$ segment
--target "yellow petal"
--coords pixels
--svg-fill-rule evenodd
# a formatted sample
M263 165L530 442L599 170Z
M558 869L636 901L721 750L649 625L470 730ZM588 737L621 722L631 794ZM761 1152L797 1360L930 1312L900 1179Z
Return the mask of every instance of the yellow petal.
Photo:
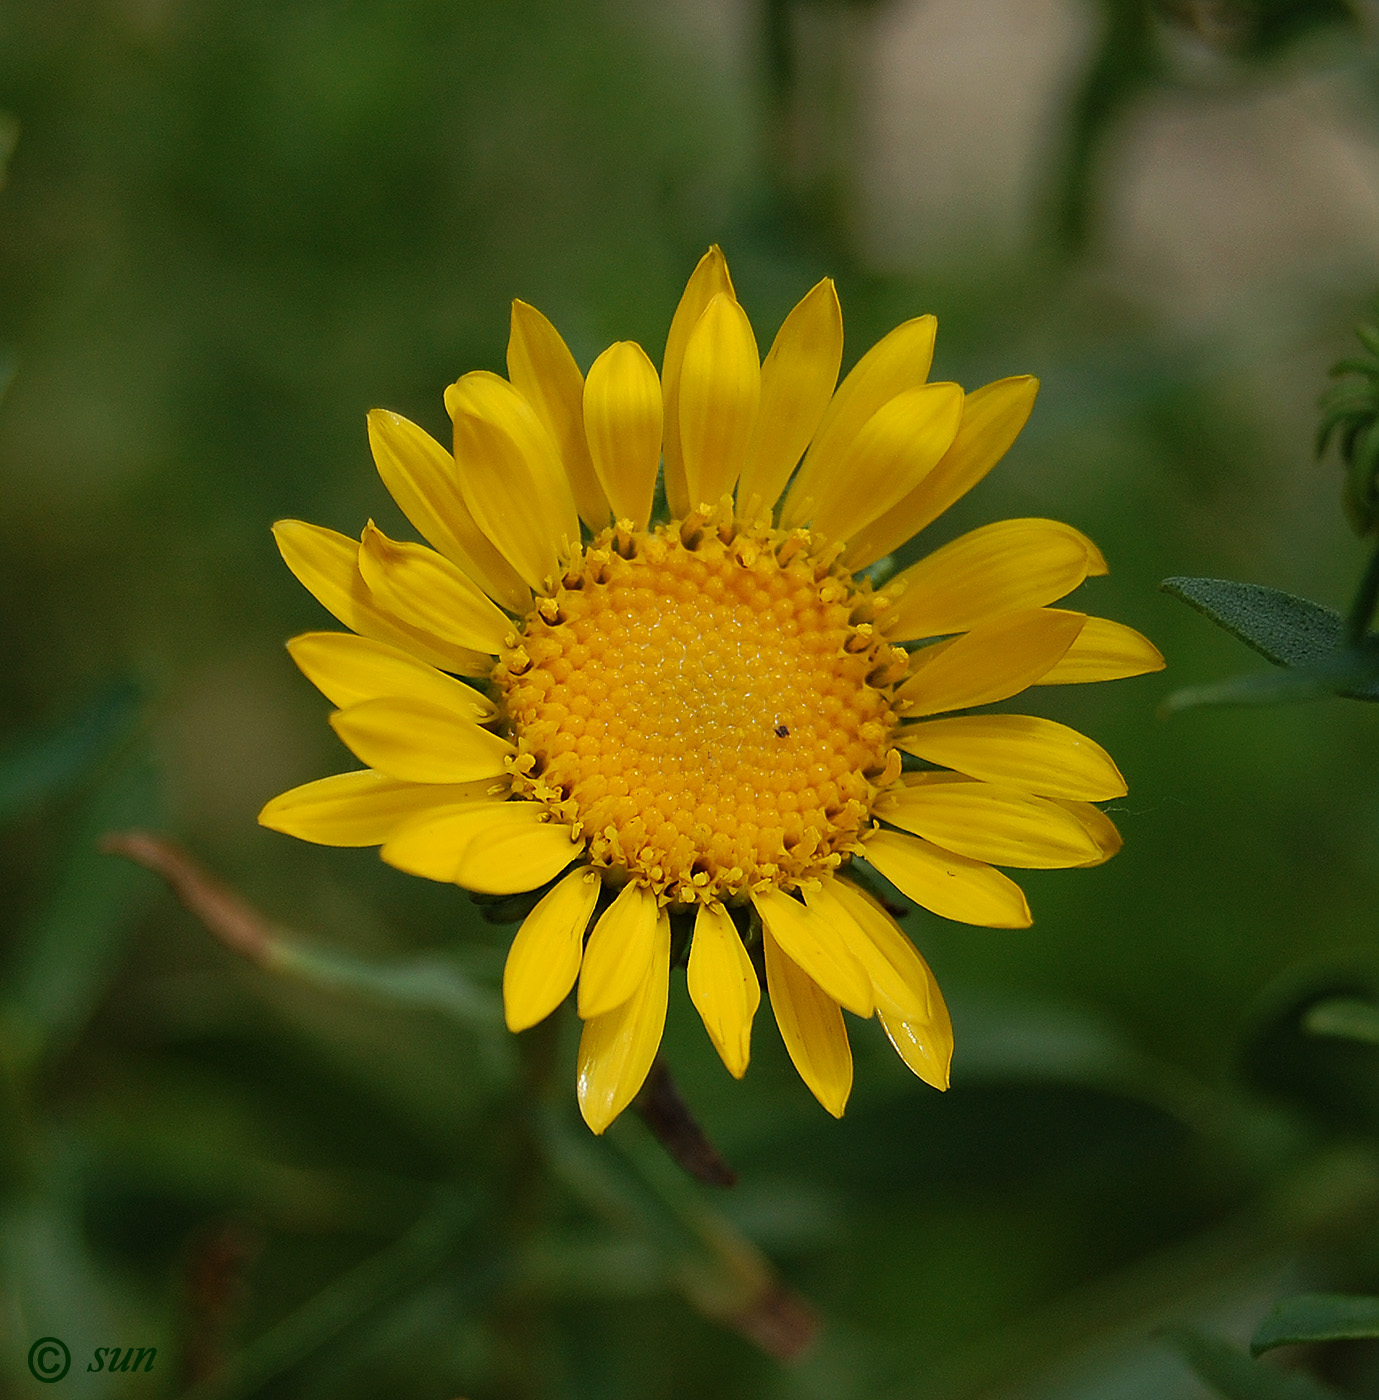
M662 394L654 367L639 345L624 341L607 348L592 365L584 390L584 419L592 461L597 475L617 520L630 520L636 529L645 529L651 514L662 441Z
M937 914L956 921L990 927L1026 927L1033 921L1020 886L990 866L939 848L916 837L880 830L866 836L862 856L908 898Z
M731 493L741 470L756 421L761 388L761 363L756 341L746 314L730 295L721 293L712 298L691 332L682 362L679 399L681 449L687 489L692 506L716 506L723 496Z
M1060 661L1040 679L1039 684L1081 683L1130 677L1163 669L1166 663L1162 655L1150 641L1132 628L1104 618L1089 616L1077 638Z
M732 297L734 293L725 258L717 245L713 245L702 258L691 275L670 326L663 360L661 378L664 401L665 440L664 445L664 473L667 498L672 516L682 518L692 510L684 468L680 439L679 390L682 365L687 344L697 320L715 295L722 294Z
M788 516L792 501L801 506L810 498L818 498L823 482L837 479L841 463L864 425L881 407L899 395L926 382L932 358L937 322L931 314L902 323L869 350L847 375L827 407L787 501L781 522L789 527L804 522Z
M419 814L396 829L384 844L380 854L384 861L407 873L443 882L453 882L464 849L482 831L525 826L539 818L540 810L530 803L519 801L476 801L437 809Z
M452 712L420 700L403 697L387 697L362 702L335 712L329 719L340 738L362 762L395 778L421 783L455 783L504 776L506 758L516 751L507 741Z
M791 960L768 931L763 933L768 989L773 1012L786 1049L800 1076L819 1102L836 1118L842 1117L852 1084L852 1057L839 1005L819 989L814 979Z
M1099 849L1082 825L1057 802L950 773L918 773L878 796L873 814L944 849L980 861L1021 868L1068 868L1099 859Z
M871 978L876 1006L911 1020L922 1021L929 1015L931 973L912 944L887 913L860 889L840 879L825 879L817 890L806 890L806 902L844 932L849 945Z
M782 520L790 527L813 522L813 528L832 540L842 541L891 508L937 463L951 442L961 416L962 392L958 385L930 383L904 392L885 403L860 429L831 474L815 474L806 488L798 480L786 497Z
M555 877L582 852L582 843L572 839L570 827L544 821L544 809L529 801L472 804L419 817L399 828L379 852L384 860L404 872L456 884L484 894L513 894L536 888Z
M599 919L589 938L580 979L578 998L578 1014L585 1020L608 1013L632 996L643 980L652 958L657 922L657 899L650 889L629 882Z
M406 697L436 705L481 725L496 719L498 707L482 693L393 646L349 633L310 632L291 639L286 646L293 660L312 683L340 709L363 701L393 696Z
M1104 558L1087 537L1069 525L1041 518L1000 521L970 532L900 573L880 591L891 604L882 617L885 634L897 642L964 632L985 619L1016 610L1043 607L1072 591L1090 574L1106 573Z
M580 518L596 533L610 522L609 506L594 470L584 430L583 411L584 380L572 355L552 323L535 308L519 300L513 300L507 358L509 378L537 414L556 445L567 474Z
M524 892L540 887L557 876L583 854L585 842L575 837L569 825L543 820L544 812L533 803L510 803L506 805L523 809L522 818L482 828L463 849L452 880L466 889L482 894L505 895Z
M1088 865L1098 865L1108 860L1120 850L1123 843L1121 835L1108 815L1090 802L1063 799L1059 803L1083 825L1089 836L1098 848L1097 856L1084 864Z
M257 818L262 826L322 845L358 847L382 844L403 824L432 809L482 801L491 794L494 802L502 801L507 785L502 781L486 780L461 784L419 784L400 781L369 769L330 776L284 792L267 803Z
M479 526L529 586L541 592L580 542L579 523L570 486L551 439L524 398L507 381L486 372L472 372L448 388L445 401L454 421L456 457L464 499Z
M363 533L358 560L361 575L378 605L398 619L462 647L497 655L515 629L511 621L464 572L436 552L421 545L394 541L370 522Z
M843 347L843 324L833 280L825 278L806 294L784 321L761 368L761 392L757 420L737 489L737 500L744 514L769 515L824 416L836 383Z
M761 998L757 976L731 917L720 903L698 906L687 971L688 992L718 1053L731 1074L741 1079L749 1063L752 1022Z
M968 708L1004 700L1042 679L1067 651L1080 630L1082 614L1042 609L1013 613L978 626L956 639L939 655L921 666L897 691L896 698L904 715L921 715Z
M896 1051L915 1075L936 1089L945 1090L949 1087L953 1042L952 1024L945 1003L934 985L934 1010L928 1022L908 1022L878 1008L877 1017Z
M391 411L375 409L368 414L369 439L378 473L395 501L423 537L479 584L494 599L514 614L523 615L532 605L528 588L475 522L462 496L454 454L415 424Z
M1044 718L1016 715L975 715L926 721L897 731L895 746L930 762L968 775L1048 797L1098 801L1124 796L1127 785L1109 754L1098 744L1069 727Z
M492 657L467 649L404 623L379 607L365 584L358 568L359 544L339 533L300 521L284 520L273 525L274 536L285 562L297 578L327 610L356 633L395 646L440 669L470 676L488 675L492 668Z
M850 569L860 569L889 553L921 531L986 475L1011 446L1030 414L1039 382L1030 376L1019 376L988 384L966 395L961 426L942 461L886 515L874 520L851 539L844 556Z
M601 883L598 874L586 867L574 870L550 890L533 909L516 933L504 966L503 991L506 1023L510 1031L521 1031L540 1022L562 1002L573 988L580 968L584 932L596 904Z
M777 888L752 893L751 898L767 930L786 953L832 999L861 1016L870 1016L874 1009L870 978L849 947L843 933L812 909Z
M578 1054L577 1094L581 1112L591 1131L600 1135L635 1097L654 1063L664 1027L668 997L670 938L669 917L663 909L656 922L650 966L635 993L618 1008L584 1023Z

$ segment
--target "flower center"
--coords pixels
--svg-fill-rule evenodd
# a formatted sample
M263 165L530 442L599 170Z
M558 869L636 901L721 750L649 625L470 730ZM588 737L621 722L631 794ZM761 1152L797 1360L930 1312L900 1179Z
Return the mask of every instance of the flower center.
M587 838L590 861L621 869L675 902L723 899L767 883L790 888L837 865L864 829L875 793L897 776L889 690L904 666L904 654L875 636L869 598L847 575L820 557L806 534L704 527L693 521L646 532L605 531L574 561L557 590L527 617L520 642L501 659L495 673L517 749L515 791L545 804Z

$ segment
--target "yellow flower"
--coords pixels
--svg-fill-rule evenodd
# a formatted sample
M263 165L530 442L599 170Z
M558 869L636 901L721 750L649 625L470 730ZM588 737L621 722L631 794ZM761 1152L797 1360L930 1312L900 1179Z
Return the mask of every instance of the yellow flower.
M274 528L288 567L349 632L309 632L288 644L295 662L335 706L330 723L365 768L312 782L270 801L259 819L271 828L326 845L381 845L383 859L405 871L495 895L546 889L511 944L503 985L508 1026L519 1031L549 1015L578 983L580 1110L601 1133L640 1089L659 1047L667 1006L673 923L692 923L687 990L729 1072L743 1075L761 989L749 945L759 953L780 1034L804 1081L830 1113L842 1115L853 1069L841 1008L878 1020L907 1065L932 1086L947 1087L952 1024L928 966L880 903L842 872L863 860L910 899L948 919L1002 928L1030 923L1021 888L994 867L1092 866L1119 848L1116 828L1094 804L1126 792L1116 765L1096 743L1048 719L983 712L1031 686L1132 676L1164 664L1150 642L1117 623L1049 606L1107 566L1094 544L1072 527L1040 518L998 522L957 539L875 590L859 573L925 527L997 463L1026 421L1038 384L1018 376L973 391L928 381L935 318L908 320L868 352L835 390L844 333L833 283L824 279L789 314L763 363L717 247L695 269L671 325L660 376L639 345L623 341L603 351L584 378L555 328L530 305L514 302L506 378L467 373L444 396L454 427L454 455L410 421L376 409L368 430L380 477L429 547L390 539L370 523L359 542L302 521ZM670 519L653 524L661 470Z

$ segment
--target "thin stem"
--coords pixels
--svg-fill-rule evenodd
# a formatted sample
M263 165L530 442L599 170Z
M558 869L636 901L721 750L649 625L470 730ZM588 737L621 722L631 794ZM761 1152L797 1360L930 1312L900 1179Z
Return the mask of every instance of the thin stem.
M1362 641L1368 633L1379 598L1379 544L1374 551L1358 588L1347 619L1346 644L1353 646Z

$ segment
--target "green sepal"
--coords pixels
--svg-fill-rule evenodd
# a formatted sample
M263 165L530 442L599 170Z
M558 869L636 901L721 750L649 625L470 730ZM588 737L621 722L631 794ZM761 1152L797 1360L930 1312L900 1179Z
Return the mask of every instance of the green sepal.
M1268 1350L1283 1345L1353 1339L1379 1338L1379 1297L1335 1294L1303 1294L1281 1301L1261 1322L1250 1343L1251 1354L1257 1356Z

